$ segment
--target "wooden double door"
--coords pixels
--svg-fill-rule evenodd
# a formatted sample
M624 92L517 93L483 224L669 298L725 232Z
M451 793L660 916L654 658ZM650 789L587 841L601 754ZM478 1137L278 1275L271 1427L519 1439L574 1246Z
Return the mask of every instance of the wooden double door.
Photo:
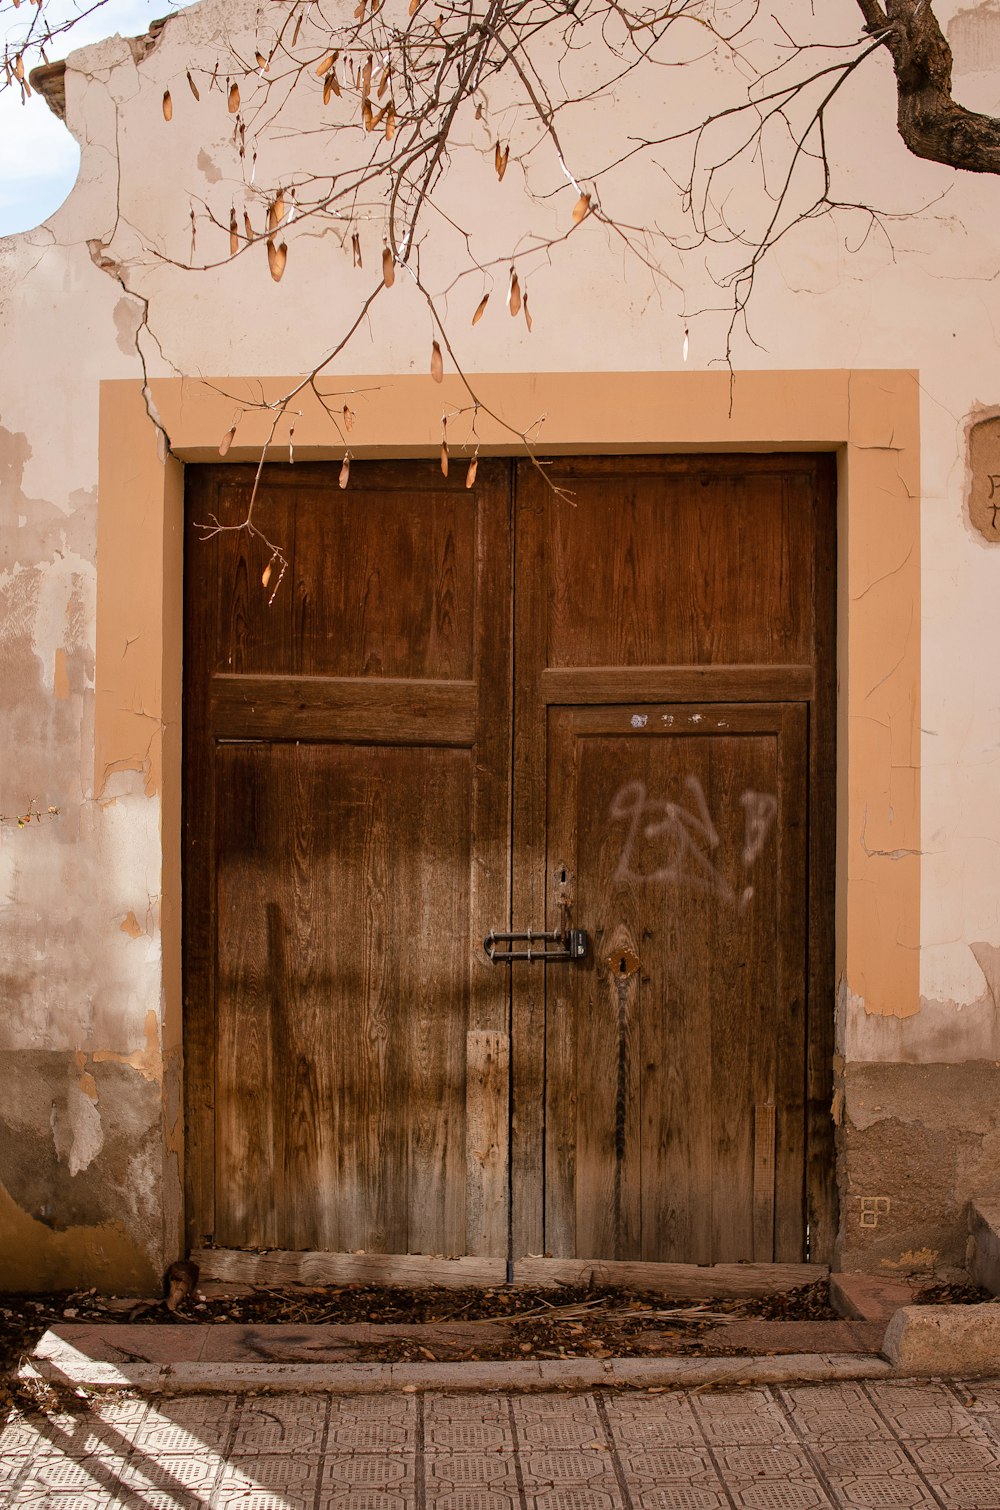
M185 654L185 1026L189 1235L194 1246L453 1256L572 1259L704 1263L828 1258L834 1222L831 1133L835 498L830 457L740 455L557 460L549 465L482 460L473 489L426 461L355 464L345 492L326 466L264 469L253 523L290 563L276 594L260 583L268 552L243 529L255 471L234 465L189 471ZM484 937L524 929L587 932L587 954L571 962L491 963Z

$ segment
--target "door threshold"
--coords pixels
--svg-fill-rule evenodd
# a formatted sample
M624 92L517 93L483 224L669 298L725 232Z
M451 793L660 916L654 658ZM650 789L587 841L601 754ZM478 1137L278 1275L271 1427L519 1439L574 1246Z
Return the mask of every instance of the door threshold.
M199 1266L201 1280L279 1288L288 1285L322 1285L437 1286L445 1288L497 1287L508 1282L505 1258L477 1257L444 1258L439 1256L218 1248L193 1249L191 1257ZM564 1285L646 1291L680 1299L721 1297L734 1298L772 1295L827 1279L830 1271L826 1265L799 1263L736 1263L709 1265L555 1258L527 1255L513 1262L513 1285L528 1288L554 1288Z
M514 1261L516 1283L537 1288L564 1285L619 1288L654 1292L680 1299L699 1298L734 1298L772 1295L827 1279L830 1271L827 1265L803 1263L771 1263L749 1262L708 1265L589 1259L566 1259L529 1255Z
M201 1279L276 1288L288 1285L322 1285L437 1286L450 1288L504 1285L507 1277L507 1257L455 1257L369 1253L341 1253L329 1251L254 1250L214 1247L193 1249L189 1257L198 1265Z

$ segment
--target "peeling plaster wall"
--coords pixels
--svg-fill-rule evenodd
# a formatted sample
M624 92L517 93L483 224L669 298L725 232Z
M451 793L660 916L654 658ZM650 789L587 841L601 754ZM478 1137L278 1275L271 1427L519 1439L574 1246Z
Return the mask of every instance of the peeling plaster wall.
M189 258L189 201L204 197L224 225L245 199L230 117L218 92L194 106L183 77L254 20L252 0L209 0L172 18L151 47L118 38L71 56L66 72L67 122L82 146L81 178L67 203L43 228L0 243L0 326L8 361L0 375L0 814L0 1052L12 1094L0 1100L0 1283L149 1285L179 1244L179 1046L161 934L167 834L158 774L163 741L175 735L155 648L132 636L125 607L101 663L96 663L99 383L115 378L299 373L372 285L381 247L380 210L361 216L364 276L335 238L291 234L288 273L274 286L261 247L234 266L193 274L171 263ZM895 212L889 242L875 233L851 256L832 222L806 225L764 264L751 315L756 341L737 344L738 370L913 369L920 374L921 591L902 640L921 644L920 718L896 656L841 693L878 753L861 820L842 840L844 872L891 878L897 868L919 865L919 932L905 933L874 901L851 971L840 981L838 1090L844 1263L868 1267L930 1267L961 1262L965 1202L1000 1188L996 1114L1000 1052L1000 656L1000 549L977 536L967 520L966 431L970 419L998 411L1000 183L914 161L895 137L892 77L883 62L836 115L831 135L842 191ZM585 223L564 258L531 271L532 333L495 306L473 333L466 319L482 288L465 281L449 299L459 357L472 372L595 372L649 373L681 369L682 300L634 269L623 278L620 248L598 225ZM457 220L546 232L567 225L572 192L529 202L512 171L501 187L488 167L493 143L471 129L448 192ZM334 369L335 374L425 373L431 334L425 305L402 277ZM1000 109L1000 17L995 0L978 6L938 5L955 45L961 99L976 109ZM845 583L845 616L886 603L907 559L885 537L865 579ZM920 989L902 997L871 986L864 961L889 943L920 954ZM691 322L690 372L703 371L723 350L725 317L709 314ZM623 221L644 219L646 184L623 175L615 184L613 211ZM596 102L566 151L621 125L619 104ZM421 270L432 286L446 285L454 245L427 245ZM899 816L917 788L913 740L919 739L920 833L916 843ZM718 304L715 286L688 267L687 308ZM115 717L95 775L95 710L103 695ZM261 145L260 182L281 178L280 144ZM671 88L695 96L712 82L687 70L671 73ZM202 229L199 253L224 258L227 236ZM850 0L835 0L829 10L857 20ZM161 98L172 89L174 120L163 121ZM34 802L43 820L16 826Z
M123 348L122 290L94 265L84 234L114 224L114 194L98 184L113 159L105 147L91 149L72 200L45 228L0 242L0 304L6 360L0 384L0 815L0 1053L4 1090L0 1103L0 1286L26 1287L101 1284L142 1291L158 1283L165 1255L176 1249L177 1155L168 1148L179 1116L174 1085L173 1129L168 1124L161 1032L161 966L158 921L161 864L158 803L123 750L123 771L99 786L94 781L95 638L99 381L135 373L135 345Z

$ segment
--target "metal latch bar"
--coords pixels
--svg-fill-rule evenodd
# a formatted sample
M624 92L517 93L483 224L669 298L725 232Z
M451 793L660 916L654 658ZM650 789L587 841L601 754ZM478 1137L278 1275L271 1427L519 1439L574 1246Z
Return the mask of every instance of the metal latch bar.
M483 942L484 951L492 963L505 963L515 961L538 962L580 961L586 956L589 946L589 936L585 930L576 929L539 931L529 930L514 932L499 932L492 929ZM498 950L497 945L504 943L527 943L527 950ZM531 947L536 942L543 947L535 949Z

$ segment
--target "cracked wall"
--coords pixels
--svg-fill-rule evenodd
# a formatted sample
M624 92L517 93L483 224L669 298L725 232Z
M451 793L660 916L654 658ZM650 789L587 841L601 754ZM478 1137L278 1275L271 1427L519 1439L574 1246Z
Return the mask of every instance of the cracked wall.
M207 0L136 44L118 38L70 57L65 78L67 120L83 150L77 188L46 227L0 243L0 321L11 362L0 379L0 811L13 820L0 825L0 1055L16 1095L0 1102L0 1283L148 1285L177 1250L180 1182L180 1076L177 533L183 460L211 460L231 423L238 382L303 371L316 335L356 312L363 282L346 238L294 235L285 279L274 285L262 255L196 274L188 271L190 199L210 205L224 258L230 206L245 194L232 122L220 94L194 108L184 78L193 61L209 70L226 38L251 23L254 5ZM965 1202L998 1185L994 1077L999 1057L1000 668L997 663L1000 551L974 532L966 512L968 421L1000 407L994 356L1000 320L996 246L1000 185L914 161L894 137L892 85L884 69L836 130L837 168L849 190L898 210L890 244L874 234L850 257L830 222L807 224L761 270L751 343L736 352L737 368L778 385L743 414L739 377L733 414L708 378L724 326L714 314L694 323L685 366L680 305L637 274L624 279L614 241L586 223L570 259L531 272L532 331L501 313L455 335L468 369L510 381L503 400L521 428L547 414L541 444L582 450L602 436L609 446L828 446L841 452L843 494L864 501L842 518L840 792L837 1016L843 1261L893 1269L960 1262ZM418 402L386 397L396 379L426 372L430 331L420 297L401 277L332 372L358 409L354 454L435 454L443 395L426 380ZM451 208L485 226L501 212L529 231L561 224L558 198L530 200L510 173L502 193L475 151L457 155ZM995 43L995 4L944 7L970 104L994 109L995 76L964 65ZM827 420L803 419L799 374L830 374ZM340 454L319 414L297 423L298 455ZM919 441L888 378L896 371L916 372ZM358 221L368 269L377 266L383 225L377 206ZM623 177L615 207L624 219L643 219L642 186ZM248 421L229 458L252 459L264 429ZM280 174L280 142L261 147L260 178ZM596 103L589 132L611 121L612 106ZM679 72L672 87L697 92L705 81ZM100 399L124 382L126 407ZM176 100L171 123L161 113L164 88ZM693 279L692 309L713 286ZM43 821L15 823L35 803Z

